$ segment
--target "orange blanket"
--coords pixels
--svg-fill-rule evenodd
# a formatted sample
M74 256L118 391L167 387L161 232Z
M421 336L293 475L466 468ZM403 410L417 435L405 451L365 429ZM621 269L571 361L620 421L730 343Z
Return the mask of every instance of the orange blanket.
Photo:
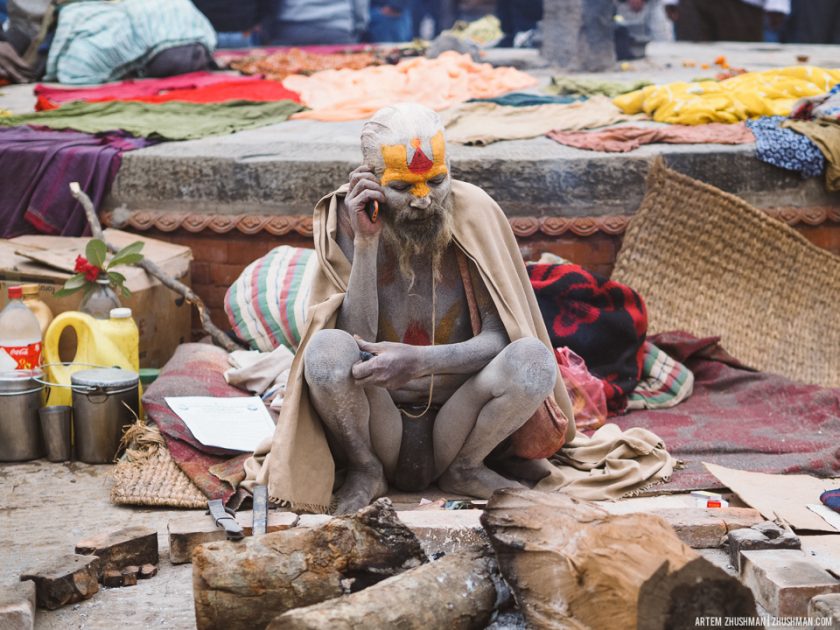
M396 65L377 66L356 70L326 70L309 76L291 75L283 81L285 87L301 95L301 102L312 109L292 117L329 121L341 121L367 118L384 106L407 101L420 103L436 110L442 110L472 98L488 98L535 85L537 81L534 77L510 67L495 68L489 64L477 64L466 54L447 52L435 59L417 58L407 59Z

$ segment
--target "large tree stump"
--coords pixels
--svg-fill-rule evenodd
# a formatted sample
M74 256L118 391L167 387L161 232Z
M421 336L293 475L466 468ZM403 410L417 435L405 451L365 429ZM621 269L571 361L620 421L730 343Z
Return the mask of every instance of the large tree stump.
M542 56L553 64L567 71L581 71L594 72L606 70L614 67L616 63L613 20L615 9L614 0L545 0L544 4Z
M334 518L318 528L286 530L236 542L218 541L198 546L193 553L193 583L197 628L201 629L252 630L265 627L273 618L290 609L313 604L355 591L426 562L426 558L415 535L398 520L389 499L381 499L351 516Z
M296 609L279 616L268 626L268 630L354 630L358 628L399 628L403 630L425 630L431 628L445 628L449 630L467 630L486 627L499 599L496 585L501 583L495 559L488 547L456 553L390 578L359 592L311 606Z
M610 628L669 629L694 628L696 616L733 617L756 616L755 602L752 592L738 581L707 561L680 540L663 518L645 514L611 515L596 505L560 494L551 494L527 490L505 489L496 492L489 501L482 522L496 551L501 572L510 584L530 628Z

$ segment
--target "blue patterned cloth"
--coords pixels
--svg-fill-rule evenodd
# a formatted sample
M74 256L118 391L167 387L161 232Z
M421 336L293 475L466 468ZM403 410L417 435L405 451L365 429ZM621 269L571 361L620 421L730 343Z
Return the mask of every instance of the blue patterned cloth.
M117 0L109 1L91 0L71 3L60 7L57 29L48 54L45 80L71 84L98 84L119 79L141 70L149 60L163 50L194 43L202 44L211 53L216 45L216 33L207 18L188 0Z
M815 143L807 137L787 128L780 128L781 123L787 119L781 116L771 116L746 121L747 125L756 137L756 157L760 160L781 168L801 173L803 178L819 176L823 174L826 164L825 158Z

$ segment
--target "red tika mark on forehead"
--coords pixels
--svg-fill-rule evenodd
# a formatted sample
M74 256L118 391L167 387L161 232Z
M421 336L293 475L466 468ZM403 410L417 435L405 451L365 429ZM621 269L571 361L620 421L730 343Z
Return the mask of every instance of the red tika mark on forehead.
M416 173L422 173L431 169L434 164L432 160L427 157L421 148L421 142L419 138L414 138L411 143L415 149L415 153L408 167L411 172Z
M426 346L431 345L431 340L428 333L418 321L411 321L406 330L403 337L403 343L410 345L421 346Z

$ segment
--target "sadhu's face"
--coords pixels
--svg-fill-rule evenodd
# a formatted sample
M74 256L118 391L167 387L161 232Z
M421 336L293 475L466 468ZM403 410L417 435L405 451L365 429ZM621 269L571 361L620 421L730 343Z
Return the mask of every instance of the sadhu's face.
M420 229L423 223L432 219L445 207L451 188L451 181L445 158L445 141L442 131L432 137L424 139L414 138L405 144L385 145L380 146L385 168L379 181L384 189L386 208L382 208L382 214L396 226L404 226L413 230Z

